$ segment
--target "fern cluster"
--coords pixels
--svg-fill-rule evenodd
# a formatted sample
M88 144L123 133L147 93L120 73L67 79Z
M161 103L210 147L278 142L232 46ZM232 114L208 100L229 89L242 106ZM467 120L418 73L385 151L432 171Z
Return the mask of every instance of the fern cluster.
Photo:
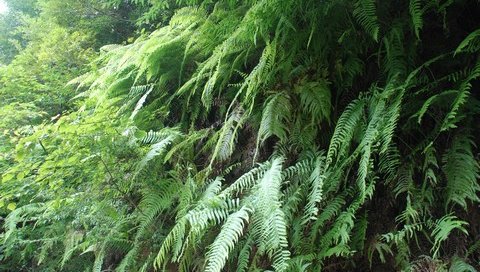
M460 27L453 17L469 7L470 1L348 1L280 0L220 1L131 1L132 3L167 11L170 4L177 7L169 23L127 45L106 45L89 73L73 81L81 92L78 110L61 118L57 123L43 125L17 145L17 162L2 177L0 201L13 201L18 195L17 183L33 188L24 196L34 195L30 204L19 207L7 215L2 232L1 260L66 271L76 266L89 271L305 271L374 270L374 266L422 272L429 267L474 272L480 260L477 206L480 201L478 138L480 55L479 30ZM154 13L145 13L145 23L154 18ZM471 24L480 25L478 18L467 18ZM62 245L65 249L59 255L56 247Z

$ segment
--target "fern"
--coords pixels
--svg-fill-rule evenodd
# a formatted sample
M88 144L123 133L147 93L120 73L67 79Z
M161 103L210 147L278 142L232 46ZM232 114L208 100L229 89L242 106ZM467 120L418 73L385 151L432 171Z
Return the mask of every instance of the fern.
M187 221L186 218L182 218L177 221L175 225L168 234L163 241L162 245L156 257L155 258L154 267L157 269L161 267L165 267L168 255L169 255L170 251L174 245L179 242L178 241L182 242L184 238L186 226ZM178 252L178 250L175 251Z
M167 146L168 146L174 141L176 137L173 135L169 135L164 139L154 144L145 156L139 163L137 166L136 170L136 174L137 174L142 170L143 170L147 163L157 156L158 156L166 151Z
M221 271L224 266L230 252L243 234L244 222L248 223L249 215L252 211L247 207L242 207L240 210L230 215L224 223L220 232L207 253L206 266L205 271Z
M468 134L455 137L449 150L444 154L443 161L443 170L447 179L447 184L445 193L446 201L446 205L453 203L457 204L467 210L467 200L478 202L480 200L476 192L480 191L480 186L477 181L479 177L479 165L472 152L472 143L469 138Z
M257 146L265 141L269 137L273 135L277 136L281 140L285 140L287 137L287 127L286 123L289 121L289 117L291 109L290 100L288 96L284 93L279 93L274 95L273 95L268 99L266 104L263 110L262 117L258 134Z
M146 92L144 92L144 93L137 102L133 111L130 117L131 120L135 119L134 118L142 107L150 93L154 90L154 86L150 86ZM142 86L140 88L136 88L132 87L132 89L130 92L130 93L135 92L137 92L143 89Z
M252 247L253 243L254 243L253 239L250 238L252 237L248 237L245 243L238 256L237 269L236 271L239 272L243 272L248 268L249 264L249 260Z
M373 253L377 252L381 262L384 263L386 262L386 253L390 254L388 255L393 255L393 253L390 247L385 243L376 239L370 246L368 254L368 260L371 268L372 265Z
M417 116L417 122L420 124L423 117L428 110L431 105L437 100L443 96L449 96L449 95L457 93L456 91L452 90L448 90L438 94L434 95L427 99L422 106L419 111L412 116L412 117Z
M322 199L323 185L325 177L322 173L322 168L324 167L323 163L325 163L321 157L315 161L316 165L309 178L310 180L310 192L308 198L308 202L305 208L305 220L315 219L318 213L318 209L317 205L319 204Z
M218 139L212 155L210 165L212 165L214 160L218 157L222 161L226 160L231 156L234 151L235 141L236 143L238 130L243 124L242 110L238 109L233 112L221 129L218 133Z
M62 258L61 265L62 269L64 267L66 263L71 257L74 252L77 248L79 244L83 239L84 237L83 233L76 231L71 231L67 236L67 238L65 242L64 241L65 247L65 252Z
M167 180L162 180L160 184L159 189L155 190L146 190L144 195L139 205L142 211L140 219L140 226L137 232L137 237L143 236L148 226L154 223L155 218L173 202L174 194L179 187L174 182Z
M466 87L465 85L461 90L459 90L457 95L455 99L452 104L452 108L450 112L446 115L442 124L441 131L444 131L458 127L455 125L458 121L458 119L457 119L460 107L466 102L468 97L471 93L467 90L471 87L470 86L468 82Z
M475 52L479 50L480 46L480 29L477 29L469 34L458 46L455 51L455 55L456 54L463 52Z
M474 267L470 265L460 258L456 257L455 257L450 265L448 272L475 272L477 271Z
M464 221L458 220L456 216L450 215L445 215L435 223L435 227L432 232L432 235L434 239L434 244L432 248L433 255L434 259L437 255L440 248L441 243L448 238L448 237L453 230L457 229L463 233L468 234L467 231L464 227L464 225L468 225L468 223Z
M328 82L324 81L318 82L311 82L301 85L301 87L296 91L300 93L301 107L304 111L312 116L312 122L318 122L324 120L330 121L331 101L331 95L330 91L328 87Z
M374 40L378 42L378 38L380 27L376 13L376 6L374 0L360 0L355 2L355 8L353 12L354 16L369 35L371 35Z
M422 20L423 11L421 5L421 1L419 0L410 0L409 7L409 9L410 15L412 19L412 23L414 30L415 34L419 40L420 37L420 30L422 29L423 25L423 18Z
M266 252L270 258L273 258L273 266L279 271L285 271L288 266L287 262L290 254L286 248L288 246L285 216L281 209L280 196L281 176L282 158L277 158L272 161L270 168L265 173L262 179L258 184L256 190L257 200L253 201L253 206L256 212L252 218L256 235L260 239L259 247L261 252Z
M206 271L270 271L366 270L380 264L404 271L429 268L471 271L470 261L475 261L476 237L466 235L453 239L454 234L470 232L478 215L470 211L479 201L479 167L476 146L480 106L476 85L480 76L479 51L479 30L466 33L477 21L474 15L458 21L458 11L473 12L467 1L431 1L411 0L405 3L368 0L343 1L281 0L219 1L189 0L173 1L135 0L129 1L107 0L102 4L67 0L88 10L101 7L92 19L118 14L141 25L129 42L101 47L98 59L89 66L74 61L78 54L94 55L89 41L76 48L53 47L50 33L35 32L35 39L23 39L21 53L10 63L0 67L0 129L0 168L3 174L0 189L1 250L0 270L81 271L147 271L151 270ZM63 30L64 19L46 13L55 0L42 0L41 7L26 24L48 25L62 33L84 33L83 24ZM62 88L65 78L89 71L71 82L81 92L68 103L72 93ZM448 248L471 246L461 257L447 253ZM53 116L61 111L62 118L44 119L43 110ZM86 24L102 21L81 19ZM462 34L466 39L454 45Z
M237 195L243 193L243 191L250 189L263 177L265 171L268 167L268 164L262 164L246 173L241 176L227 188L219 195L222 197L226 197L231 194L236 193Z
M339 160L339 158L343 158L346 154L350 142L353 137L354 132L357 125L363 115L363 109L365 101L361 100L356 100L350 103L339 118L330 142L327 155L327 166ZM334 158L338 159L334 162Z

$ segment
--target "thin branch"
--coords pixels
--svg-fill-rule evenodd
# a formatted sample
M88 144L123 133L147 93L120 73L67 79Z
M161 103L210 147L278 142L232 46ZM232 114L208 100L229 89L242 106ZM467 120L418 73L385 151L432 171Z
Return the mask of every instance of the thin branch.
M109 181L112 183L116 190L122 194L126 200L128 200L133 207L138 210L143 214L143 213L139 207L135 204L128 194L128 193L123 191L120 187L116 181L116 180L106 163L103 159L102 156L99 156L100 160L104 166L106 171L110 178Z

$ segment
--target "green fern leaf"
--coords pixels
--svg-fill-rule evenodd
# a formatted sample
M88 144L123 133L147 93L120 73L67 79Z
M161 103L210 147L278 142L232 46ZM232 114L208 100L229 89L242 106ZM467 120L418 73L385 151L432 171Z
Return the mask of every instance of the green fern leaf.
M477 181L480 176L479 173L480 167L472 151L472 147L473 143L468 136L468 134L455 137L449 150L443 155L443 170L447 178L446 195L446 205L453 203L458 204L466 210L467 208L467 200L478 202L480 201L480 199L477 194L480 190L480 185Z
M432 248L433 258L437 256L441 243L446 240L453 230L457 229L463 233L468 234L468 233L464 226L469 224L466 221L458 220L456 216L450 214L444 216L436 222L435 227L432 232L432 235L434 239L434 244Z
M286 140L288 127L286 123L289 121L289 117L291 114L291 108L290 99L285 93L281 92L281 93L276 94L269 97L263 110L262 117L259 130L258 135L257 145L264 142L267 138L273 135L277 136L281 140Z
M312 122L317 123L323 120L330 121L331 103L331 95L330 90L328 86L328 82L324 81L317 82L309 82L301 85L296 91L300 94L301 104L302 110L312 116Z
M380 27L376 13L376 9L375 0L358 0L355 4L355 8L353 12L354 17L356 18L359 23L372 38L376 41L378 41L378 37L380 29Z
M245 223L248 223L249 219L249 214L253 211L247 207L242 207L240 210L232 214L228 217L226 221L223 225L220 232L217 236L215 240L210 247L206 255L206 265L205 272L220 272L224 266L228 257L230 252L232 251L239 239L243 235L243 231L245 227Z
M415 34L419 39L420 35L420 30L422 29L423 25L423 21L422 17L423 13L421 5L421 0L410 0L409 7L409 8L410 15L412 19L412 23L414 30Z

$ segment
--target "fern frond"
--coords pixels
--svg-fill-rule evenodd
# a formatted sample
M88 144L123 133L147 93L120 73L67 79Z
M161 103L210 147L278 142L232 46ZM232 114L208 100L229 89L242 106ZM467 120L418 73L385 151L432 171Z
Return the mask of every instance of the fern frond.
M382 241L389 243L401 244L406 239L411 239L416 233L417 232L423 230L423 225L419 223L414 224L404 225L402 229L394 232L390 232L382 235L381 237Z
M458 46L455 51L455 55L462 52L475 52L479 50L480 50L480 29L477 29L468 35Z
M326 204L323 208L316 221L315 221L310 234L310 239L313 243L315 241L318 235L319 230L323 228L326 222L327 222L333 218L341 212L341 208L346 204L346 192L335 197Z
M461 107L466 103L468 98L470 95L470 91L472 87L472 81L473 81L480 77L480 60L478 60L469 75L460 85L458 90L458 94L453 102L450 110L445 117L440 130L445 131L457 127L456 124L459 120L459 112Z
M64 240L65 248L64 253L62 258L61 265L62 269L65 265L71 258L73 254L78 248L77 248L79 244L84 238L84 233L78 231L72 230L67 234L65 242Z
M253 187L263 176L269 165L267 164L261 164L257 167L252 169L248 172L239 177L238 179L223 191L220 195L220 197L226 197L231 194L240 194L249 189Z
M386 253L393 255L393 254L392 250L388 244L383 242L379 239L378 238L374 240L374 241L370 246L367 256L370 266L371 267L372 267L372 263L373 255L374 252L377 252L380 259L381 263L385 263L386 262L386 258L385 257Z
M458 220L456 216L449 214L439 219L435 224L435 228L433 230L431 234L434 239L434 244L432 248L433 255L434 259L437 255L440 248L441 243L448 238L451 232L456 229L468 235L468 233L464 226L469 224L466 221Z
M305 159L300 160L294 165L290 166L286 168L282 171L282 180L290 180L293 178L298 177L302 178L308 176L314 168L317 161L316 158L307 158ZM324 157L323 153L319 153L319 157Z
M149 94L153 91L154 87L152 85L140 98L137 102L135 107L130 117L131 120L133 120L144 104Z
M312 122L316 123L325 120L330 121L331 103L331 93L326 80L315 82L309 82L301 85L295 90L300 93L301 106L303 111L312 116Z
M137 231L137 239L143 236L146 230L149 225L153 224L155 219L161 212L169 207L173 201L175 197L175 193L179 188L174 181L166 180L161 180L158 189L153 189L145 190L143 197L139 205L142 212L140 219L140 225Z
M316 165L309 178L310 186L310 192L308 196L308 202L305 208L304 223L313 219L315 219L318 214L318 204L321 202L323 194L323 185L325 177L323 173L324 163L324 158L318 158L315 163Z
M457 256L455 256L452 261L451 263L448 271L451 272L477 272L477 271L473 266L469 264L464 260L463 260Z
M166 264L167 258L170 253L174 244L178 244L182 242L184 238L186 230L187 218L182 218L177 221L175 225L168 234L163 241L162 245L156 257L155 256L154 267L157 269L165 266ZM174 253L178 251L177 249Z
M423 18L422 20L423 11L421 5L421 0L410 0L409 7L409 8L410 15L412 19L412 23L414 30L415 34L419 40L420 37L420 30L422 29L423 25Z
M354 17L356 18L359 23L372 38L376 41L378 41L378 37L380 29L380 25L376 13L376 9L375 0L359 0L355 2L355 8L353 12Z
M467 200L479 202L478 192L480 191L480 186L478 182L480 167L472 152L472 147L473 143L467 134L463 134L455 137L449 150L443 155L443 171L447 179L446 194L446 205L453 203L458 204L466 210L467 208Z
M26 205L17 208L8 214L8 215L5 219L4 225L5 231L3 237L3 242L7 242L12 234L14 234L17 229L17 224L22 222L26 219L29 214L34 214L42 212L48 207L42 203L33 203Z
M429 107L433 104L440 98L444 96L447 96L458 93L454 90L446 90L439 94L434 95L430 97L426 100L422 106L412 117L417 117L417 122L420 124L423 117L427 112Z
M244 206L238 211L228 216L227 220L223 225L220 232L213 243L210 246L208 251L206 255L206 266L205 271L208 272L221 271L225 264L229 254L233 249L235 245L243 234L243 230L245 227L245 223L248 223L249 219L249 214L253 211L249 208Z
M288 266L288 261L290 254L287 249L288 243L285 216L281 208L281 204L280 200L281 194L281 170L283 162L283 158L276 158L271 162L270 167L265 173L261 181L258 183L255 194L256 198L252 204L255 210L253 217L253 231L259 240L259 252L265 252L271 258L273 258L273 266L279 271L285 271Z
M149 151L148 152L142 159L138 164L135 171L135 176L143 170L149 161L162 154L166 151L166 148L170 145L177 139L178 135L172 134L170 134L158 142L152 145Z
M458 122L458 114L461 106L467 102L467 98L468 98L470 94L469 90L471 87L470 83L466 83L463 88L459 90L457 95L455 99L452 104L452 108L451 109L445 117L440 130L443 131L456 128L457 127L456 123Z
M96 252L95 257L94 263L93 265L92 272L100 272L102 271L102 267L104 263L105 257L105 250L101 250L98 252Z
M357 99L348 105L346 109L345 109L337 122L334 133L333 133L328 150L326 164L327 162L327 167L335 162L334 159L335 157L337 161L347 154L345 154L353 137L355 129L358 123L363 115L363 108L365 105L365 101L361 99Z
M254 246L254 241L249 235L246 241L238 255L237 268L236 272L245 272L248 268L251 251L253 244Z
M265 141L269 137L273 135L277 136L281 140L285 140L287 136L288 128L287 123L291 114L291 108L290 99L286 93L280 92L269 97L264 108L263 109L262 118L259 129L257 139L257 146Z
M234 111L233 111L219 132L217 132L219 136L211 157L210 166L212 165L217 156L220 161L224 161L230 157L234 151L235 143L237 139L238 133L239 128L243 125L244 120L243 111L241 108L238 108Z

